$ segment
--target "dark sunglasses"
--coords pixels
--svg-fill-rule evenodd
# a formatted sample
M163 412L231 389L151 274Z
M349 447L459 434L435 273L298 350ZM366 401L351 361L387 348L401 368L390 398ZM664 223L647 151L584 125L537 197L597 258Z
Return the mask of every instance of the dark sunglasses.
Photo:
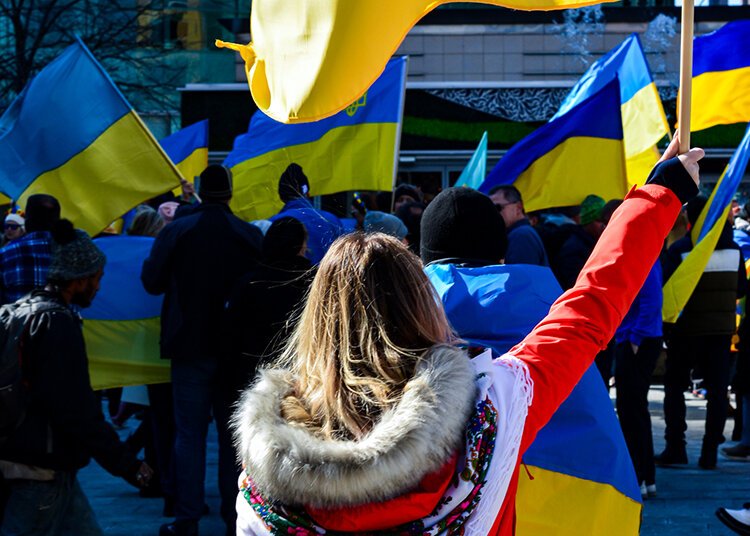
M13 223L8 223L4 224L4 229L7 230L18 230L21 226L21 225Z

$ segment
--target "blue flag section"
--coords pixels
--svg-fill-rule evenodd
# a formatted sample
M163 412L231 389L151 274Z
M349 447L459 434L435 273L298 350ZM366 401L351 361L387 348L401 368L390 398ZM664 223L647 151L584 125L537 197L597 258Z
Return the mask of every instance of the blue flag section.
M529 483L525 477L520 479L517 500L518 534L620 534L623 527L638 526L640 519L640 492L627 448L610 400L596 367L592 365L568 398L539 433L523 458L535 479ZM549 268L526 265L498 265L475 268L444 264L427 266L425 270L444 306L449 320L459 336L473 345L491 348L500 355L523 339L548 312L550 307L562 292Z
M463 186L475 189L479 188L484 180L486 175L487 152L488 144L488 136L485 131L475 151L459 177L455 185L457 187Z
M82 311L92 386L95 389L170 382L169 362L160 358L159 340L162 297L149 295L143 288L140 278L141 266L150 252L154 239L149 237L127 236L96 238L95 243L105 254L107 261L99 292L90 307Z
M489 173L479 190L486 193L495 186L514 184L523 195L525 210L530 211L559 206L578 205L588 194L596 194L606 199L623 198L627 192L627 185L623 147L623 132L621 119L619 82L615 77L600 90L579 104L566 114L542 126L512 147Z

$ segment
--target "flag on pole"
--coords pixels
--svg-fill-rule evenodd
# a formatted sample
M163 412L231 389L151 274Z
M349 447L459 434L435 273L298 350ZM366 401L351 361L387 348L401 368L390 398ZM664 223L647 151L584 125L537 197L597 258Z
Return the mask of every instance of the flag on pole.
M486 175L487 152L488 142L488 136L486 131L484 132L477 148L459 177L455 185L457 187L466 186L477 190L484 180Z
M746 170L750 156L750 124L742 140L721 177L691 232L693 247L664 285L663 321L670 323L676 322L702 276L715 249L725 223L732 199Z
M63 216L93 236L138 203L170 190L180 183L180 174L133 109L82 41L78 39L34 77L10 106L0 120L0 190L23 206L27 197L35 192L54 195L61 203Z
M619 78L620 86L620 98L627 174L629 186L644 184L651 170L660 156L655 146L664 136L669 134L669 128L661 100L643 51L638 35L633 33L620 44L594 63L579 80L570 92L553 118L559 118L602 88L615 77Z
M185 179L191 182L208 166L208 120L203 120L182 129L160 140L160 144Z
M350 1L328 0L253 0L250 25L253 42L247 45L238 45L217 41L217 46L230 48L239 52L244 61L252 95L259 109L277 121L291 123L314 121L334 115L362 96L366 90L382 73L388 61L412 27L423 17L438 6L459 0L362 0ZM486 4L524 10L543 10L566 9L601 3L590 0L484 0Z
M282 172L294 161L303 168L311 183L311 196L354 190L392 190L398 157L405 85L407 58L401 57L392 60L382 75L361 98L333 117L310 124L290 125L277 122L260 111L256 112L251 120L248 133L237 137L233 149L223 163L232 169L234 180L234 193L231 205L234 212L247 220L265 219L283 208L278 193L278 182Z
M693 78L693 94L691 110L691 131L697 131L717 125L746 122L750 121L750 19L729 22L714 32L695 38L694 43Z
M526 211L531 211L558 206L578 205L588 194L596 194L606 199L623 198L627 192L623 146L623 134L620 111L620 92L618 80L614 78L603 87L566 113L544 125L513 146L490 172L479 190L486 193L496 185L513 184L522 194Z
M598 370L593 364L541 431L522 458L534 480L527 478L522 469L516 499L516 531L518 536L598 534L637 534L640 523L641 505L638 483L622 432ZM474 345L491 348L500 356L522 340L545 315L562 291L550 269L538 266L500 265L472 268L449 264L429 265L425 270L444 306L449 321L459 337Z
M97 389L170 382L170 363L160 358L159 338L160 334L160 314L163 297L150 295L144 290L139 277L142 264L150 252L154 239L149 237L133 236L120 236L95 239L95 243L105 254L107 262L98 294L90 307L82 310L84 336L87 349L92 387Z

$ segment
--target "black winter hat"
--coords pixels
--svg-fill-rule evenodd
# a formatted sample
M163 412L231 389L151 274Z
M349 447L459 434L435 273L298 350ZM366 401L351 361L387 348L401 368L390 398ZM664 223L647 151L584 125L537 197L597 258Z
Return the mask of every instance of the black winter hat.
M46 194L34 194L28 197L26 205L25 216L26 220L25 225L27 232L44 231L50 231L55 224L60 218L61 208L58 200L53 196Z
M301 250L307 239L307 233L306 229L302 223L296 219L291 217L283 217L274 221L268 229L264 237L262 245L262 255L265 260L270 262L280 260L284 260L296 257Z
M415 202L422 202L423 200L422 196L417 187L410 184L405 183L400 185L395 189L393 199L398 200L400 197L405 196L411 197Z
M282 174L279 181L278 192L280 199L285 202L295 199L306 197L310 189L308 177L304 173L302 167L295 163L291 163Z
M211 164L200 175L199 196L206 199L213 200L221 200L231 198L233 188L232 173L230 169L225 166L216 164Z
M421 225L421 258L425 264L442 259L463 259L469 261L481 261L496 264L504 257L507 250L507 239L504 221L489 197L472 189L460 187L447 189L442 192L429 204L423 215Z

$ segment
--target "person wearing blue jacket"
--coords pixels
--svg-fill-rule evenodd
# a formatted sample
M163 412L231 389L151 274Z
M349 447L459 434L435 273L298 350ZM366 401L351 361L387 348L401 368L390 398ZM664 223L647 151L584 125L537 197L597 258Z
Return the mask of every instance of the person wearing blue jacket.
M648 405L648 394L650 386L650 380L662 348L662 308L663 300L661 263L657 262L652 268L644 284L616 333L615 380L617 391L616 406L621 427L632 459L643 498L656 495L654 451L651 421Z
M314 264L318 264L328 250L333 241L343 233L343 228L339 219L334 215L328 212L314 208L309 199L309 181L302 168L297 163L291 163L281 175L278 188L279 197L285 204L281 211L270 219L271 222L283 217L291 217L301 222L305 227L308 235L307 252L307 258Z

